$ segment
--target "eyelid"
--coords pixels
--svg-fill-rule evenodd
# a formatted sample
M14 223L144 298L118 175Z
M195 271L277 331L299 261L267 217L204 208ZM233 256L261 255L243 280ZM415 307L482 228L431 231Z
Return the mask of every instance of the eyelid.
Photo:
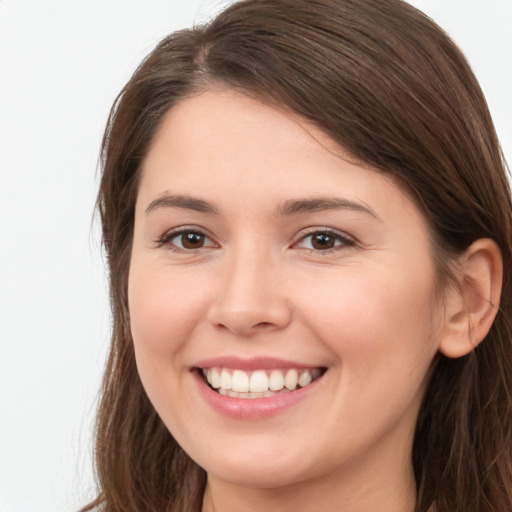
M315 253L327 253L349 247L357 246L358 242L355 237L352 236L343 231L327 227L316 227L305 228L296 238L291 247L295 247L309 237L316 234L327 234L343 242L339 245L325 250L316 249L302 248L304 250L308 250Z
M190 225L186 225L173 228L163 233L163 235L156 239L155 242L158 248L165 246L172 250L184 252L193 252L194 249L184 249L172 244L171 240L185 233L190 232L201 234L212 243L202 247L195 249L196 251L204 248L215 247L219 247L218 243L215 240L205 229L198 226Z
M174 250L180 252L191 252L200 250L206 248L219 247L219 245L211 234L205 229L195 225L185 225L173 228L165 232L155 240L155 244L159 247L167 246L170 250ZM326 249L319 249L301 248L315 253L326 253L357 245L358 241L352 236L343 231L328 227L314 226L302 230L295 238L291 245L292 248L300 248L298 245L310 236L317 234L327 234L333 237L342 244ZM187 232L198 233L205 237L210 243L202 247L195 249L189 249L181 248L171 243L173 239Z

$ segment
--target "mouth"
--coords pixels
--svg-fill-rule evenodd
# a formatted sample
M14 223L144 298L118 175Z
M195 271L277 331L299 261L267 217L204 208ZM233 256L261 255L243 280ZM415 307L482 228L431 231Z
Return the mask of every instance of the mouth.
M214 391L221 395L234 398L253 399L269 398L280 394L293 392L309 386L326 372L326 368L297 368L275 369L259 369L251 371L222 367L198 368L203 381Z

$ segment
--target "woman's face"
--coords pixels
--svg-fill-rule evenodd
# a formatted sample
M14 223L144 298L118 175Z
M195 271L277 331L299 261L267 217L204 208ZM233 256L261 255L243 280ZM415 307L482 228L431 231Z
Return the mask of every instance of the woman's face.
M208 92L185 100L167 112L144 162L135 214L135 229L129 280L129 304L136 359L142 382L154 407L181 447L215 479L263 487L277 487L335 475L390 471L409 467L413 431L430 366L443 332L443 315L436 305L435 277L426 222L409 197L388 177L350 162L327 136L298 117L277 110L233 91Z

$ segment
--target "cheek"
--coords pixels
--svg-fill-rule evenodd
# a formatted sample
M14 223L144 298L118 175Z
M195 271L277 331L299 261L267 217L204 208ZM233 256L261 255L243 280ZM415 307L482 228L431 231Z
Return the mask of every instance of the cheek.
M200 318L204 315L205 291L198 285L197 280L188 283L186 276L182 276L171 273L168 269L157 268L153 265L140 268L135 260L130 272L128 296L129 304L131 329L138 365L141 372L143 363L155 366L173 361L177 368L180 362L179 357L180 351L191 330L197 325Z
M155 409L169 429L179 423L185 398L179 393L171 392L183 388L183 384L189 377L184 357L186 343L204 313L204 298L205 290L200 288L196 279L193 283L181 273L172 273L172 268L152 263L142 265L137 259L133 259L129 279L128 296L131 328L137 369L144 388Z
M393 378L392 372L425 375L436 351L439 334L436 319L437 312L433 311L434 285L433 275L429 272L418 273L401 265L398 272L390 272L389 265L386 270L377 268L375 272L364 268L354 268L324 286L319 281L308 283L308 293L301 295L302 311L307 313L306 321L312 329L316 330L346 368L346 374L350 374L351 378L366 379L370 373Z
M438 333L432 309L433 287L431 277L404 273L404 277L382 273L365 273L365 278L354 271L337 283L330 282L327 294L314 287L308 296L302 296L303 304L302 310L310 312L305 320L310 330L315 332L335 357L337 361L332 375L337 392L330 403L334 415L322 425L351 439L355 450L361 440L376 439L394 425L403 425L399 431L408 436L415 422L426 387L431 363L437 350Z

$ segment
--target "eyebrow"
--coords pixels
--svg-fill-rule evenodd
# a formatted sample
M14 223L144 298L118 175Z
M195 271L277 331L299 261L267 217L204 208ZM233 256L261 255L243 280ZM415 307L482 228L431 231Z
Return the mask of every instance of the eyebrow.
M191 210L203 213L218 214L218 209L210 202L190 196L182 195L174 195L164 194L151 202L146 209L145 212L147 214L156 209L163 207L179 208Z
M276 210L277 216L290 216L304 213L315 212L338 209L345 209L362 212L375 218L381 220L371 207L363 203L352 201L344 198L330 197L321 197L319 198L288 200L280 204ZM161 207L172 208L179 208L191 210L203 213L218 215L220 210L212 203L208 201L190 196L184 195L180 195L164 194L151 202L145 210L146 215Z
M293 200L288 200L284 202L278 207L277 212L278 216L287 216L310 212L315 212L336 209L347 209L362 212L371 216L379 220L381 220L372 208L366 204L349 200L344 198L330 197L322 198L317 198Z

